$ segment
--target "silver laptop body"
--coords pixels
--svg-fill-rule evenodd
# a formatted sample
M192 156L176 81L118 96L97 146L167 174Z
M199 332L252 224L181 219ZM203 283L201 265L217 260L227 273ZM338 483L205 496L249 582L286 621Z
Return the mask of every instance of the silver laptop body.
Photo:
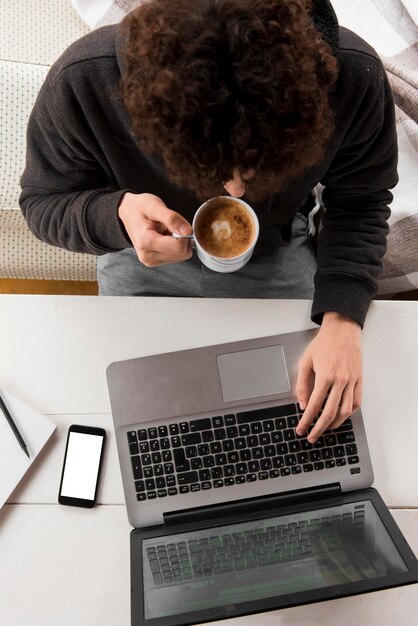
M297 332L156 355L112 363L106 370L128 516L131 526L138 528L162 524L167 516L198 508L268 495L329 485L338 485L343 492L367 488L373 483L373 472L361 413L358 409L351 418L351 426L342 431L327 431L319 445L307 446L306 437L297 437L284 441L301 415L294 392L299 359L318 330ZM249 471L257 466L257 459L242 450L256 441L256 448L266 450L270 455L258 471ZM215 470L210 457L227 460L222 470ZM287 434L279 435L275 426L288 419ZM344 462L339 460L342 447L352 452ZM262 423L269 428L262 438L255 425ZM283 452L283 443L294 451L278 455L271 446ZM211 446L217 440L220 444L220 458L211 449L219 449L219 445ZM230 458L235 460L235 469L225 470L225 465L231 466ZM219 477L218 471L231 471L233 475ZM284 460L293 462L289 468L281 467ZM248 459L238 466L241 454ZM238 460L234 452L239 438ZM178 460L180 455L184 460L185 468ZM302 450L295 450L298 445L305 446Z

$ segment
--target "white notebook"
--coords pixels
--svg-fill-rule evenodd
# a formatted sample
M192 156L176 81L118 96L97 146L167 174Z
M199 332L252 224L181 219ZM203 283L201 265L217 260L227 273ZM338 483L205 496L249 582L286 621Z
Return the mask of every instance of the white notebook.
M30 467L57 427L51 420L0 388L1 396L11 415L16 426L27 446L30 458L25 454L2 411L0 409L0 509L5 503Z

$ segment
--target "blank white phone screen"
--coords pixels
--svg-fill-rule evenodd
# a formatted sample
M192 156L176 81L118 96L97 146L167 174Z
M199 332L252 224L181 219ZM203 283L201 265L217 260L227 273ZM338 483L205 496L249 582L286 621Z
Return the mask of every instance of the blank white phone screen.
M70 432L64 473L61 492L61 496L90 500L94 500L98 471L103 440L102 436L95 435L76 432Z

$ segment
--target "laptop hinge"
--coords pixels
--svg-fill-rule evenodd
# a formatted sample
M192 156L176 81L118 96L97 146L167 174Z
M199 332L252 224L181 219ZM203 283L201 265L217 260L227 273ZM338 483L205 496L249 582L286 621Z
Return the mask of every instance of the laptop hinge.
M164 514L164 525L169 526L181 524L193 523L197 521L222 518L227 518L228 522L232 521L232 518L251 513L262 513L269 512L273 509L313 501L340 496L342 492L339 483L312 488L308 488L284 493L241 500L202 507L187 509L171 512Z

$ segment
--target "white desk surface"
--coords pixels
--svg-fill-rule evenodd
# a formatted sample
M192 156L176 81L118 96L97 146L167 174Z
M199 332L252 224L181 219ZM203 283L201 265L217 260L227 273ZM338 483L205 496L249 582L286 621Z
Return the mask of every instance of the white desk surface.
M45 450L0 513L0 623L9 626L130 626L129 545L129 526L125 510L105 377L106 366L112 361L169 351L299 330L313 326L309 319L310 301L167 299L159 298L116 298L0 295L0 385L41 412L50 415L59 428ZM372 303L363 334L364 360L364 415L375 474L375 484L414 551L418 555L418 405L418 302L379 301ZM221 622L225 626L364 625L413 626L417 623L418 585ZM106 427L109 434L98 507L89 511L56 504L67 427L73 422Z

